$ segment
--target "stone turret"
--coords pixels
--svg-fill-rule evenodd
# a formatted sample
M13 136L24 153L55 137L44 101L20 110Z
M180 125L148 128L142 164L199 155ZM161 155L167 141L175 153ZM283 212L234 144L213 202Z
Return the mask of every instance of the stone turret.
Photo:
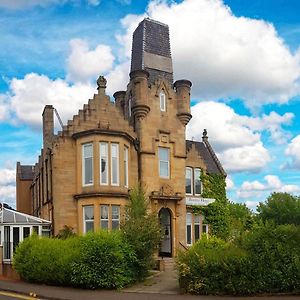
M177 116L182 123L182 124L187 125L190 120L192 116L190 113L190 92L192 84L189 80L179 80L174 83L174 87L176 91L177 97L177 102L178 112Z

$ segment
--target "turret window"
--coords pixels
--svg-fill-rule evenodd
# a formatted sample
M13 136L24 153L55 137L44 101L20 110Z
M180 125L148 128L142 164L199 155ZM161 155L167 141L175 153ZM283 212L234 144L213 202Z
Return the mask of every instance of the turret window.
M164 91L161 91L159 95L160 101L160 110L162 111L166 111L166 97Z
M131 112L132 104L132 98L130 97L128 101L128 113L129 119L131 117L131 113L133 112Z

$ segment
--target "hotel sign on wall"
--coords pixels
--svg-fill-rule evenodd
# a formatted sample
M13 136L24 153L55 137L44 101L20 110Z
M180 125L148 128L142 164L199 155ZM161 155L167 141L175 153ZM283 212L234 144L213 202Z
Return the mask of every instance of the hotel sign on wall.
M215 199L211 198L191 197L186 197L186 205L204 206L206 206L211 203L215 202Z

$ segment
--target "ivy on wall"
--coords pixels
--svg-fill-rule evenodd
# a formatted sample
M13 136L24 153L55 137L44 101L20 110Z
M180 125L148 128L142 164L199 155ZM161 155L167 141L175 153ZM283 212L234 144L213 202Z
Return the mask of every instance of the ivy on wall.
M204 174L204 172L201 172L201 179L203 187L202 198L214 198L216 201L212 203L205 207L197 206L192 206L194 214L198 214L202 213L204 217L206 222L210 225L210 230L211 234L226 240L229 234L229 226L230 220L228 204L229 202L226 196L226 187L225 176L218 174Z

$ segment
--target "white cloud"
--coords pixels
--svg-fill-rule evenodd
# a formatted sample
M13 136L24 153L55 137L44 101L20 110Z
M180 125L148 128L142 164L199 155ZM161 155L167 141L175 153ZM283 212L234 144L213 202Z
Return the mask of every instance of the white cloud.
M63 0L0 0L0 7L6 8L9 9L19 9L31 7L36 6L40 6L44 7L51 4L61 4L67 2Z
M129 80L129 77L130 63L131 62L127 61L115 67L112 71L108 73L106 77L107 79L107 94L111 95L115 92L121 90L126 90L126 84Z
M2 168L1 170L0 168L0 202L5 203L13 207L15 207L16 192L15 184L16 178L15 169L6 168Z
M10 184L15 182L16 178L16 174L14 169L10 169L4 168L5 169L0 169L0 185L5 185Z
M13 207L17 206L16 205L15 201L16 197L16 187L13 185L0 185L0 201L3 203L5 203Z
M2 94L2 96L0 93L0 121L2 121L6 120L8 116L7 115L7 96Z
M226 190L229 191L234 190L235 186L234 182L230 176L227 176L226 179Z
M288 163L283 166L282 167L286 169L300 169L300 135L299 135L292 139L292 140L288 146L287 147L285 153L287 156L291 158L291 162Z
M263 114L262 117L257 117L241 116L239 115L234 117L236 124L240 124L241 126L245 126L252 130L257 131L262 131L264 130L269 132L272 140L274 142L277 144L285 144L290 137L290 133L286 131L282 128L282 125L290 125L294 117L294 113L287 113L280 115L272 110L269 115Z
M6 107L18 122L25 123L35 127L40 127L42 120L42 114L45 104L52 104L58 111L64 122L78 112L78 109L82 108L83 104L87 103L88 99L92 97L95 91L95 87L90 84L84 84L78 83L70 86L66 81L59 79L52 80L47 77L48 76L32 73L26 75L24 79L13 79L10 84L10 102Z
M231 172L239 172L243 171L256 172L261 170L270 160L270 156L267 150L264 146L261 140L261 136L260 132L253 130L246 124L253 120L249 117L245 118L248 122L241 122L243 116L236 114L234 110L224 103L220 103L209 101L201 102L193 106L191 110L193 116L187 128L187 137L190 139L201 140L202 131L206 127L211 142L219 157L226 171ZM258 117L253 119L260 120Z
M87 0L88 4L92 6L96 6L100 5L101 1L102 0Z
M242 184L237 193L237 196L241 198L260 198L267 192L271 193L272 192L280 192L295 193L299 193L300 191L300 186L297 185L287 184L282 183L278 176L274 175L266 175L264 178L265 183L264 181L263 183L256 180L249 182L251 181L246 181Z
M79 39L74 39L70 41L71 52L67 60L67 76L68 80L75 82L87 82L98 77L101 73L102 74L106 73L111 70L114 62L114 57L109 46L105 45L98 45L94 50L90 50L86 41Z
M299 54L292 54L284 42L278 35L273 25L264 21L242 17L236 17L226 5L220 0L186 0L178 3L163 1L150 1L147 11L147 15L169 25L171 38L171 49L173 58L175 75L176 78L189 78L193 83L192 97L202 97L207 99L226 98L243 98L248 106L253 109L267 103L286 103L291 97L299 92L299 79L300 75ZM117 38L125 50L125 54L130 57L132 31L144 16L128 15L122 21L123 26L127 29L126 34Z

